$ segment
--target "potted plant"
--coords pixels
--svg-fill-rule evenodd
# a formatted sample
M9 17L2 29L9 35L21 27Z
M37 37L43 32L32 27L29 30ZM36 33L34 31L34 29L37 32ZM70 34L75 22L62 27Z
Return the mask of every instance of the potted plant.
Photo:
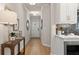
M14 32L11 32L10 35L11 39L10 37L10 40L15 40L16 35L15 34Z

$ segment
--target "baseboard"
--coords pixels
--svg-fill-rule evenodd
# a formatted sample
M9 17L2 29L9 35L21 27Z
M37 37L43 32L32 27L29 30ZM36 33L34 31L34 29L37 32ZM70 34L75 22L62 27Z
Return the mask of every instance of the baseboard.
M27 45L31 40L32 39L28 39L26 43L25 41L25 46L27 46Z
M40 39L40 37L32 37L29 39Z
M55 55L51 52L53 52L51 49L50 54L51 55Z
M45 43L41 43L44 45L42 46L50 47L51 47L51 46Z

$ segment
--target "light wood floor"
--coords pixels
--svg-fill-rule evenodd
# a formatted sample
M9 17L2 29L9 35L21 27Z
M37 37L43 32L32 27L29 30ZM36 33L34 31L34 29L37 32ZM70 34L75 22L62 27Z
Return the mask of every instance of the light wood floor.
M41 39L31 39L28 43L25 49L25 55L49 55L50 53L50 48L43 46L41 42ZM1 53L1 49L0 51Z
M50 53L50 48L43 46L41 42L41 39L31 39L29 43L27 44L25 52L26 55L49 55Z

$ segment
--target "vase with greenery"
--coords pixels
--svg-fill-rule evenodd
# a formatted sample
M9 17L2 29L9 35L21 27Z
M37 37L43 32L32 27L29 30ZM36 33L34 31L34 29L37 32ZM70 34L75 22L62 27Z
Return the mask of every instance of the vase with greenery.
M13 32L11 32L10 35L10 40L15 40L16 34Z

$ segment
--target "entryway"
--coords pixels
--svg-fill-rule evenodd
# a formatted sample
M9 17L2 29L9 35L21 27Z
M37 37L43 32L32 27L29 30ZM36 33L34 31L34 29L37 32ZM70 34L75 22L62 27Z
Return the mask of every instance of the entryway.
M26 42L28 40L27 44L26 45L26 54L28 55L32 54L30 55L47 55L45 54L49 55L50 54L51 40L51 24L50 9L50 4L49 3L43 4L39 3L41 4L38 3L34 5L24 4L24 5L26 12L26 19L27 17L26 22L28 19L28 25L27 23L28 27L28 30L26 30L26 35L27 33L26 38Z
M41 16L30 16L30 28L31 26L30 31L30 38L40 38L41 36L41 29L40 24L41 26L40 19L41 21Z

